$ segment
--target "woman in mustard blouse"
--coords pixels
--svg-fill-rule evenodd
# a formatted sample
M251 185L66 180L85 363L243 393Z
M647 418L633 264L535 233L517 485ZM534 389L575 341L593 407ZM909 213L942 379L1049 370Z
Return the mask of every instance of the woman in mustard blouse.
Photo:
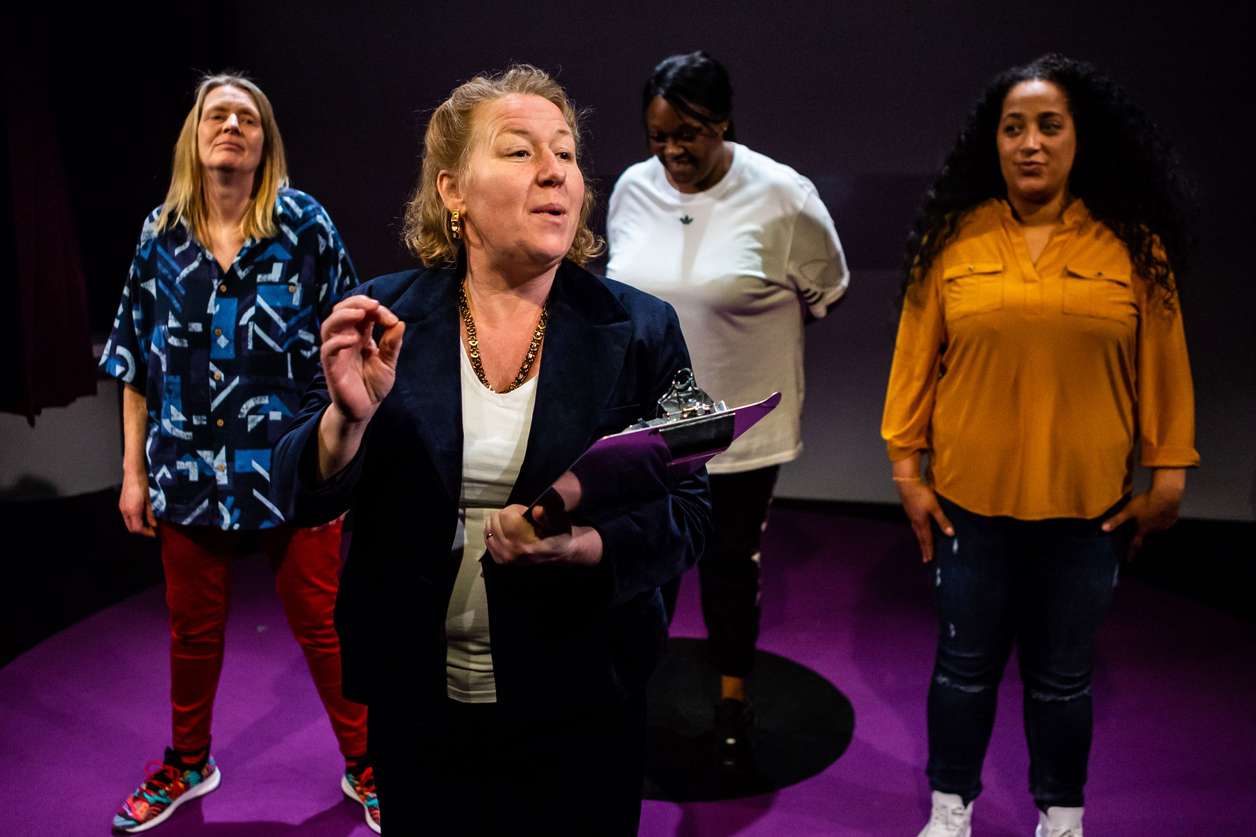
M1030 756L1030 790L1040 811L1037 837L1079 837L1092 724L1091 682L1094 636L1113 594L1120 558L1138 549L1145 535L1175 522L1189 467L1195 467L1193 391L1176 291L1185 270L1187 194L1177 161L1152 124L1118 87L1087 64L1052 54L998 76L980 99L925 200L908 243L902 312L882 425L896 485L926 562L934 562L940 640L928 698L929 775L933 812L920 837L967 837L994 717L997 687L1014 643L1025 688L1025 726ZM1151 490L1130 497L1134 463L1152 469Z

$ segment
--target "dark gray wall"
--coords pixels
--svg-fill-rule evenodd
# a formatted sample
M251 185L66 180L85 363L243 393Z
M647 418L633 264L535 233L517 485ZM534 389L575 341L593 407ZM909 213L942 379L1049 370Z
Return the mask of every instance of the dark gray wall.
M1243 48L1250 21L1246 4L1178 6L1170 19L1152 4L1054 3L861 3L645 4L543 6L467 17L465 4L354 13L342 10L304 15L294 36L318 44L320 61L303 61L298 74L287 50L273 48L265 33L284 25L285 13L272 10L240 32L239 49L280 105L296 178L328 201L366 273L407 265L394 245L398 210L413 182L423 115L460 79L514 59L556 70L578 102L591 109L588 149L604 195L619 171L645 153L639 123L639 90L653 63L668 53L703 48L722 58L734 76L738 131L742 141L815 179L838 225L855 273L850 300L809 333L806 456L782 475L784 496L854 500L893 500L877 430L893 335L892 299L903 236L921 193L983 83L1002 68L1054 49L1097 62L1122 81L1172 138L1200 179L1204 206L1201 268L1184 302L1198 389L1199 443L1205 466L1192 482L1185 512L1204 517L1256 519L1256 351L1249 320L1256 298L1242 258L1238 218L1256 179L1221 148L1246 134L1232 123L1249 93L1250 67Z
M81 224L98 329L107 329L141 216L162 199L173 141L197 70L236 66L252 72L275 103L290 155L294 184L315 194L331 210L364 277L411 265L396 243L398 218L417 171L418 144L425 114L465 77L521 59L557 72L577 102L591 109L586 159L605 196L619 171L645 154L639 119L639 89L652 65L664 55L703 47L722 59L733 73L739 139L815 180L841 233L855 275L849 300L808 333L807 452L781 479L783 496L888 501L893 497L877 431L893 336L895 269L916 202L979 90L996 71L1053 49L1093 61L1117 77L1160 123L1200 182L1203 210L1199 270L1184 287L1184 308L1197 389L1199 444L1205 466L1191 480L1185 513L1198 517L1256 520L1256 336L1250 323L1256 295L1246 267L1246 210L1255 183L1250 162L1250 5L1045 2L914 3L858 0L846 3L644 4L267 4L185 5L173 18L137 19L108 39L95 30L116 22L104 12L64 33L73 55L54 70L71 99L65 105L71 171L78 177L80 212L100 222ZM146 103L123 118L105 94L137 95ZM80 133L84 110L104 128Z

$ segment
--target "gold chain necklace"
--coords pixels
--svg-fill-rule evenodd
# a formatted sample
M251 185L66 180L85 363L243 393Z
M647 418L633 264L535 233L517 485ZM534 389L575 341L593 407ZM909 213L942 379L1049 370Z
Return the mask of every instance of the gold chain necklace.
M476 328L471 312L466 291L466 280L464 279L459 290L458 307L466 328L468 354L473 370L482 385L491 391L497 392L486 377L481 361ZM511 383L503 392L511 392L525 382L538 354L545 335L548 317L547 304L543 304L540 316L519 371Z

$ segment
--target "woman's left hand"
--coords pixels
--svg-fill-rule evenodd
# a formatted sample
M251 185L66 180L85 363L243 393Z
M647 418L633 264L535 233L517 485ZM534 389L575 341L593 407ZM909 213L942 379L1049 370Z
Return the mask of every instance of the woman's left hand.
M1164 530L1173 525L1178 519L1179 509L1185 486L1185 469L1162 468L1154 470L1151 490L1147 492L1136 495L1116 514L1103 523L1102 528L1105 532L1114 531L1123 524L1132 519L1138 523L1131 541L1127 557L1131 561L1140 550L1147 534Z
M485 543L492 558L497 564L534 565L558 562L589 566L598 565L602 556L602 543L600 534L592 527L574 526L571 532L540 539L530 522L523 517L528 507L516 504L491 513L485 527ZM538 505L531 510L534 518L540 520L545 512Z

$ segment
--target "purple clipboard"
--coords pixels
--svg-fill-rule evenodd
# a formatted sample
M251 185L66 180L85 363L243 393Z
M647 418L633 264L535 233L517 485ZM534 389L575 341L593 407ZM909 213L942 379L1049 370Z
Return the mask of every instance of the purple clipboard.
M578 508L601 508L625 505L651 498L664 490L669 479L691 474L724 450L777 406L782 396L777 392L758 402L688 418L667 421L640 428L634 428L599 439L531 505L525 515L541 537L570 532L570 513ZM538 505L544 512L537 520L531 511Z

